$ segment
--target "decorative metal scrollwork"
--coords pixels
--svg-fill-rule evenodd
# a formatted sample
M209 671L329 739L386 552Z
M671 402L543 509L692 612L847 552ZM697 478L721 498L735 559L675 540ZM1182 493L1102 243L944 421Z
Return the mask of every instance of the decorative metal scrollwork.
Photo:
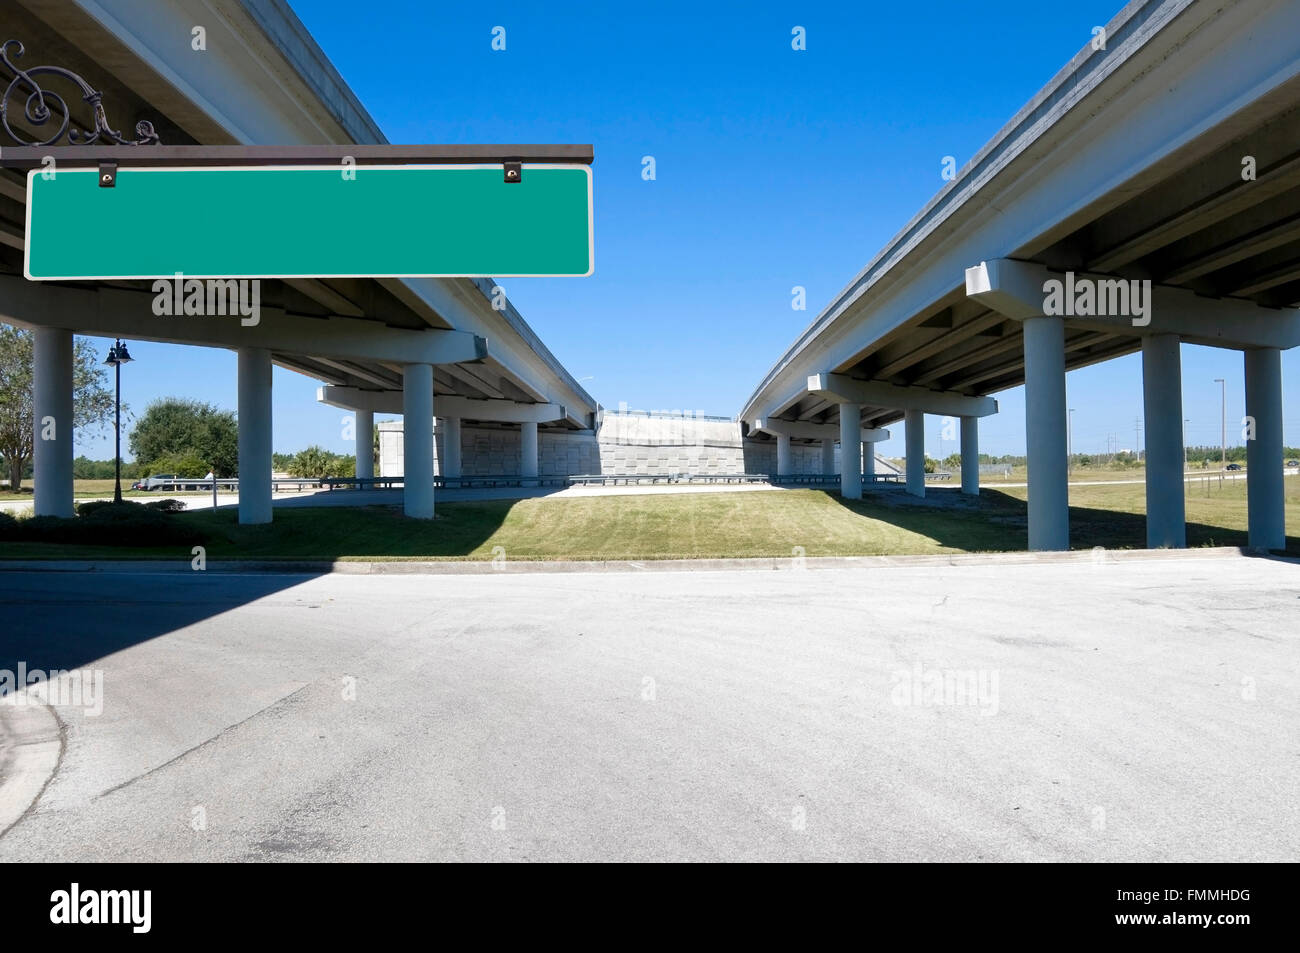
M26 70L19 69L13 61L23 56L26 49L20 41L10 39L0 47L0 60L14 75L0 100L0 123L13 141L24 146L53 146L66 134L69 144L88 145L102 140L123 145L152 145L160 142L151 122L141 120L135 126L136 140L128 140L110 126L102 102L102 93L94 89L79 75L65 68L54 66L39 66ZM84 101L92 108L93 130L85 133L71 126L71 114L64 99L56 93L42 88L33 76L52 75L64 78L80 87ZM60 121L57 130L48 139L29 141L11 127L9 117L10 98L25 93L26 97L23 114L27 124L37 129L54 120Z

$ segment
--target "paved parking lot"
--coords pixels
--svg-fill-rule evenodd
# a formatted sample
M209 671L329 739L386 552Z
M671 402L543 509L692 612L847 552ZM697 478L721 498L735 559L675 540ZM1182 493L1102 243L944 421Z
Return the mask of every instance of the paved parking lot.
M1197 556L1112 562L1083 555L1070 562L787 571L351 576L347 575L0 573L6 632L0 669L84 669L103 672L102 714L61 706L62 752L39 797L0 838L0 860L474 859L995 860L1296 860L1300 855L1300 626L1300 565L1282 560Z

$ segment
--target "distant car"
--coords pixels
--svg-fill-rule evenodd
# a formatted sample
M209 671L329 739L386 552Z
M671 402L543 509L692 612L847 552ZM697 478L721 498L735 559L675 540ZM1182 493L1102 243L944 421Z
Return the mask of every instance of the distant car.
M144 490L145 486L143 481L135 481L131 486L131 490Z
M1292 459L1285 462L1287 463L1284 465L1289 468L1300 468L1300 460Z
M141 489L151 491L157 489L171 488L168 484L177 479L177 474L154 474L145 479L141 485Z
M1240 464L1236 463L1232 463L1227 465L1225 469L1228 471L1240 471L1244 469Z

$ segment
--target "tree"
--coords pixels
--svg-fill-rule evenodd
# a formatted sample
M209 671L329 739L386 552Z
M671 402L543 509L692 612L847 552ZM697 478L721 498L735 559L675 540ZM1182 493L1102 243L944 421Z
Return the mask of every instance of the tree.
M313 445L301 451L294 456L286 471L292 476L308 478L320 478L332 476L341 477L355 476L355 456L335 454L321 447Z
M110 460L106 461L91 460L83 455L76 457L73 462L73 475L76 480L91 480L112 479L114 475L114 462Z
M73 462L73 475L75 480L112 480L115 476L114 460L91 460L83 455L75 458ZM122 477L128 479L134 479L138 477L139 465L133 462L129 462L122 465Z
M7 465L11 490L20 489L25 464L32 457L34 440L33 357L33 335L31 331L0 324L0 452ZM114 408L114 393L106 384L107 375L91 342L84 338L75 338L73 352L73 428L98 430L111 421Z
M200 478L205 477L211 467L193 448L163 456L154 460L149 469L149 474L169 473L181 478Z
M152 401L130 435L129 441L132 454L150 472L164 472L165 467L154 462L179 457L196 456L205 463L204 474L209 467L219 477L237 476L238 472L238 428L235 414L204 402L172 397Z

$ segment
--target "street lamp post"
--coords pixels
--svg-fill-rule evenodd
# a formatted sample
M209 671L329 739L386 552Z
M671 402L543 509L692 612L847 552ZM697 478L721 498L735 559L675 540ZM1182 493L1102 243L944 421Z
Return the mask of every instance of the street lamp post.
M105 363L115 368L115 481L114 502L119 503L123 502L121 487L121 456L120 439L121 435L120 418L120 411L121 403L120 399L121 365L133 361L126 347L119 338L110 350Z
M1183 422L1183 433L1184 455L1184 472L1188 472L1188 455L1186 431L1186 424L1190 422L1190 419L1185 418Z
M1221 385L1221 469L1226 468L1226 384L1225 379L1213 379Z

